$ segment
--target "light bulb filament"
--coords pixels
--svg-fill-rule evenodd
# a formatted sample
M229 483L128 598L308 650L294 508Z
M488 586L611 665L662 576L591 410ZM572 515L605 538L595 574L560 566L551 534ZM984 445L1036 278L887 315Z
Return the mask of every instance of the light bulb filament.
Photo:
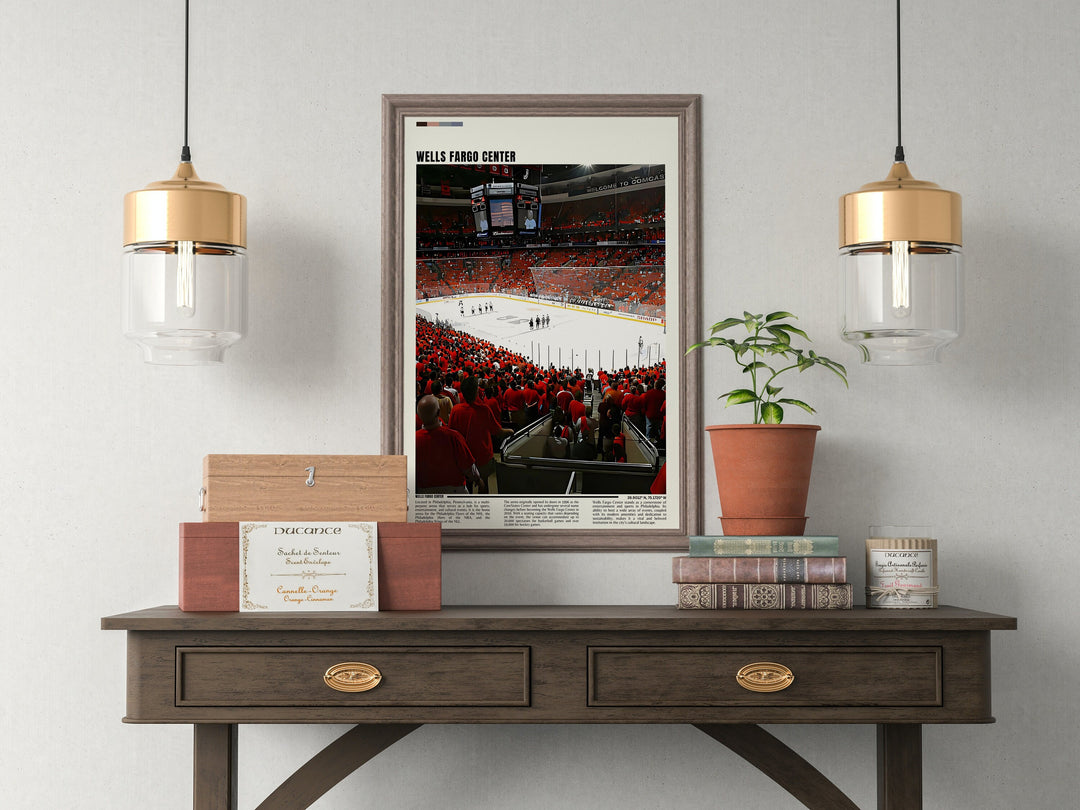
M910 304L910 241L903 240L891 242L892 268L892 310L895 318L905 318L909 316L911 311Z
M195 258L194 241L181 241L177 243L176 301L177 312L184 317L193 317L195 313Z

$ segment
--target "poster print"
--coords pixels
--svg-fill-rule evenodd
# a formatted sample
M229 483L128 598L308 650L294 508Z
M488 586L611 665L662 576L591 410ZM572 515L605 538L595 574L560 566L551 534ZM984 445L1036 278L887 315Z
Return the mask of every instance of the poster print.
M400 200L401 350L399 411L402 450L409 459L410 520L442 523L447 546L460 536L464 547L673 547L686 532L688 456L684 435L688 412L682 297L686 293L682 217L686 212L680 119L676 116L422 115L401 119Z

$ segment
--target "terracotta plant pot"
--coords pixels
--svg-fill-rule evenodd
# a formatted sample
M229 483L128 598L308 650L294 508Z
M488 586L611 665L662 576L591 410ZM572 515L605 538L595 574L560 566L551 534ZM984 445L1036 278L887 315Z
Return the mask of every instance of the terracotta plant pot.
M722 511L722 523L725 534L754 535L801 535L805 529L806 517L805 512L816 436L820 425L757 425L735 424L708 426Z

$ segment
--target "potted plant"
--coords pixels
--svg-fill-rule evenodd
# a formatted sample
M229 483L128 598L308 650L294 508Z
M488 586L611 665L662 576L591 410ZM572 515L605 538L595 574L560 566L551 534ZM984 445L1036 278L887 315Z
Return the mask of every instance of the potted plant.
M805 510L818 425L784 424L784 405L800 408L811 414L816 411L804 401L780 396L784 389L775 383L782 374L796 369L800 373L819 365L836 374L847 387L846 368L837 362L792 344L793 337L811 341L806 333L789 322L798 318L783 310L762 316L744 312L742 318L729 317L711 326L709 338L690 347L687 351L712 346L728 348L750 383L721 395L726 405L753 404L754 424L715 425L706 427L710 437L722 510L722 523L725 534L752 535L799 535L804 532L806 520ZM742 325L747 333L739 338L724 337L720 333Z

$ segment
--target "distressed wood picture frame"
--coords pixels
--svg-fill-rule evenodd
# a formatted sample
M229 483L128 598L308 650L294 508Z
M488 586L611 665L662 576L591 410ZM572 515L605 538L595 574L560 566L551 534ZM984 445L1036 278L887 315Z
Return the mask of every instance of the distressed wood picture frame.
M700 334L700 95L383 95L382 343L381 452L409 456L410 520L442 522L443 549L587 551L685 550L688 536L703 532L703 440L698 353L685 354ZM516 491L483 496L417 493L415 449L419 316L425 349L445 345L447 335L492 347L500 376L555 374L562 368L620 368L645 388L661 375L668 381L666 450L615 468L598 461L575 464L510 450L544 437L542 426L516 432L500 462L504 483L513 475L526 483ZM548 281L523 289L500 286L510 267L537 261L532 273L560 274L582 250L596 254L602 245L610 258L629 254L639 264L603 264L639 285L660 255L663 292L658 306L591 292L580 294ZM631 363L632 338L621 359L614 347L560 347L556 363L552 335L540 325L608 317L599 333L641 331ZM638 487L650 458L655 468L666 458L667 494L662 497L621 491L638 471ZM592 206L611 210L607 223L574 219ZM639 431L635 450L654 450L656 427L650 423L651 442ZM544 493L551 481L566 475L567 493ZM495 259L473 262L477 243L483 244ZM458 209L428 216L455 195ZM504 267L494 282L484 275L486 265ZM573 267L570 273L598 278L595 268ZM454 237L443 240L442 223L452 223Z

